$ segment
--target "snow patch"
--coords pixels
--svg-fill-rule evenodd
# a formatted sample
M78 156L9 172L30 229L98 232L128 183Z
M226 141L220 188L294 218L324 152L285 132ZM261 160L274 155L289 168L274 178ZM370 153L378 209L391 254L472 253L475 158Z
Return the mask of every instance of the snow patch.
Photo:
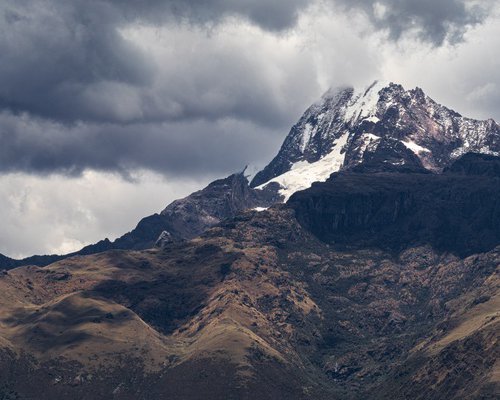
M382 138L379 136L375 135L371 133L364 133L363 136L364 139L368 139L370 141L379 140Z
M375 116L377 109L377 105L380 97L379 94L380 90L388 86L390 82L382 81L376 81L365 90L360 92L356 91L355 92L345 111L345 120L354 123L360 120L373 118L373 121L378 122L379 119Z
M313 127L310 123L306 123L304 127L304 130L302 134L300 145L300 151L303 153L309 143L310 139L311 139Z
M377 117L375 116L371 116L365 119L365 120L369 122L376 123L380 121L381 120Z
M405 146L416 154L418 154L424 152L431 152L430 150L421 146L410 140L408 141L401 141L401 143L405 145Z
M295 192L309 188L315 182L323 182L327 180L333 172L338 172L344 163L345 155L342 151L349 137L349 132L346 133L334 141L332 151L316 162L312 163L305 161L300 161L293 164L291 169L285 173L263 184L256 187L256 189L262 189L269 184L276 181L281 187L279 192L284 198L285 203L291 196Z

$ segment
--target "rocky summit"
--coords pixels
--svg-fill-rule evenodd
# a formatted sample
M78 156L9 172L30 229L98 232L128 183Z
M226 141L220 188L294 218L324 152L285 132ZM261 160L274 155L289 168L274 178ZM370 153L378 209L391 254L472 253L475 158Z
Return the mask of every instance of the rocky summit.
M435 102L420 89L406 90L399 84L377 81L364 90L356 90L350 87L328 90L319 101L311 106L291 130L277 155L251 182L251 187L264 187L270 182L280 183L280 192L287 198L296 191L310 187L313 182L326 180L332 172L353 167L376 157L396 166L411 166L420 165L431 171L438 172L467 152L500 155L500 127L494 120L480 121L465 117Z
M0 274L0 399L270 399L391 399L497 399L500 393L500 279L500 129L496 122L467 119L428 98L421 89L406 90L400 85L377 82L361 92L348 87L329 91L292 128L276 158L249 182L244 171L219 180L139 222L135 229L112 242L107 239L69 255L33 257L25 260L0 259L3 269Z

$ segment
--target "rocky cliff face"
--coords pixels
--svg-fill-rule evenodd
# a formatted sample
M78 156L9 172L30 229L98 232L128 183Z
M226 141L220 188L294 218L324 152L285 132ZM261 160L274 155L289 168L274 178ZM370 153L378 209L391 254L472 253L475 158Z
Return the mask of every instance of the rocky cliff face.
M143 249L153 247L160 237L163 236L163 243L167 237L169 241L188 240L199 235L207 229L219 223L224 219L231 218L246 210L256 208L266 208L280 200L275 190L256 190L249 187L248 181L243 172L231 175L226 178L217 180L211 183L205 188L170 204L159 214L155 214L141 220L135 229L110 244L110 248L121 249Z
M379 157L388 152L400 155L395 159L386 161L398 165L415 163L415 157L428 170L439 172L465 153L471 152L500 155L500 126L492 120L480 121L464 117L432 100L420 89L406 90L400 85L383 82L376 82L365 90L357 91L352 88L342 88L328 91L319 102L311 106L289 133L278 154L251 182L251 187L264 187L268 181L280 183L282 194L290 196L293 192L309 187L313 182L326 180L330 174L341 169L349 169L372 158L375 152ZM310 174L309 179L303 179L304 174Z
M490 155L482 154L468 153L453 163L450 167L445 170L445 173L450 173L474 176L487 176L500 178L500 165L499 158Z
M225 179L214 181L201 191L194 193L183 199L174 201L161 212L160 216L169 221L170 230L172 235L182 238L191 238L200 234L208 228L213 226L228 218L232 218L243 211L255 208L266 208L279 201L280 197L275 191L266 190L260 191L249 187L249 183L243 173L235 174Z

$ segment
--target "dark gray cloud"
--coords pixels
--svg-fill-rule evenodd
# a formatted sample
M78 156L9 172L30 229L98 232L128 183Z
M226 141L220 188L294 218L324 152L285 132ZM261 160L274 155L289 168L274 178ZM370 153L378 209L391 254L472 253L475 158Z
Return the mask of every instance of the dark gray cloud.
M111 0L100 2L90 0L82 2L82 7L94 6L98 3L105 3L108 10L113 7L116 15L120 15L128 22L139 20L156 23L162 23L171 18L182 19L195 24L206 24L211 25L219 22L229 16L242 17L268 30L277 31L286 29L294 25L298 17L299 12L310 4L312 0L269 0L265 1L245 0L145 0L141 1L133 0Z
M332 0L336 3L341 4L345 7L363 10L377 29L387 30L391 39L398 40L407 32L416 33L422 40L427 41L435 45L441 45L445 42L455 43L461 41L465 32L472 26L482 22L487 16L494 2L490 0L484 0L480 2L472 2L468 0Z
M279 144L278 135L253 124L231 120L209 123L205 121L196 121L191 123L137 124L122 125L110 124L88 124L80 123L71 125L45 121L24 115L20 116L5 112L0 114L0 172L26 171L37 174L47 174L55 172L67 175L79 175L86 169L106 171L117 171L127 178L131 171L144 168L177 176L212 176L242 169L247 163L263 162L269 159L277 150ZM267 146L261 146L265 140ZM276 137L274 141L268 137Z
M131 24L160 24L180 18L199 24L213 24L225 17L233 15L245 17L266 28L276 30L291 26L294 22L298 9L306 4L306 0L282 0L262 2L242 1L105 1L76 1L39 0L35 1L5 1L0 7L0 52L2 59L0 66L0 108L23 111L53 119L69 121L82 120L127 122L141 120L207 117L223 117L229 114L236 115L255 112L269 119L261 102L257 101L252 104L241 103L231 98L235 94L227 94L227 101L235 106L222 109L195 103L203 93L188 93L193 98L187 99L181 95L187 91L179 84L183 80L172 80L162 93L155 89L155 78L162 67L152 63L147 54L122 36L119 29ZM240 60L226 60L225 69L238 72L232 75L246 76L250 82L255 71L246 71ZM174 63L179 61L172 58L166 62ZM247 99L256 98L251 92ZM189 74L189 69L182 74Z
M235 1L221 0L119 1L75 0L71 1L55 0L37 0L19 2L14 0L7 0L0 5L0 52L2 59L0 66L0 108L6 108L16 111L27 111L34 114L60 120L124 121L200 117L233 113L238 110L222 110L202 109L181 96L171 99L165 92L179 93L183 91L173 80L163 93L150 93L160 66L153 64L147 54L122 36L119 30L131 24L161 24L182 20L201 25L212 26L228 16L241 16L269 30L281 30L294 25L299 10L307 4L308 0ZM109 107L110 102L120 102L128 96L129 104L122 110ZM167 108L159 95L179 109L176 113ZM232 70L240 60L233 64L230 59L226 70ZM252 104L240 104L246 111ZM247 72L240 68L240 75ZM173 59L167 61L173 63L178 61ZM240 105L234 101L236 109Z
M211 82L210 65L194 65L175 76L169 76L168 85L159 85L155 79L164 67L151 62L147 53L123 37L119 30L131 24L160 24L182 20L211 27L230 15L243 17L266 29L277 31L293 27L300 11L316 1L312 0L162 0L137 1L111 0L107 1L87 0L36 0L26 1L6 0L0 7L0 52L2 59L0 66L0 108L27 112L53 119L69 121L79 120L129 122L172 119L213 118L232 116L247 118L268 124L282 116L266 89L252 84L258 82L260 71L252 70L253 65L239 55L223 59L226 65L216 65L217 71L228 71L230 90L225 89L225 105L197 102L207 93L202 90ZM397 39L406 31L416 29L423 38L439 45L447 38L457 40L467 27L482 20L485 14L477 8L466 7L467 0L369 0L334 0L332 4L338 4L364 11L378 28L388 30L392 38ZM204 67L205 82L195 82L199 92L189 92L194 85L185 85L183 74L191 78L196 69ZM173 58L165 62L178 63L178 59Z

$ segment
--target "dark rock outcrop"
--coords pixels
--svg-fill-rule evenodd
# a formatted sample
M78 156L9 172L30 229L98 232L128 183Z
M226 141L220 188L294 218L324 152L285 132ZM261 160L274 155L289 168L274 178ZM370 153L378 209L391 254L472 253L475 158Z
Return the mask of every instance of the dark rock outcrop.
M295 210L297 218L305 227L326 242L357 247L376 247L398 251L410 246L429 244L438 249L464 256L477 252L488 251L500 243L500 178L491 174L498 166L500 157L468 156L442 174L386 172L362 173L347 171L333 174L327 182L313 184L312 188L293 195L287 205Z
M450 167L445 170L446 173L469 175L480 175L500 178L500 157L496 157L491 155L474 153L468 153L453 163Z
M250 188L247 179L242 171L227 178L214 181L204 189L194 193L183 199L174 201L161 212L160 216L168 222L168 230L173 237L191 238L200 234L208 228L215 225L228 218L232 218L243 211L258 207L268 207L281 199L274 191L266 190L257 190Z

